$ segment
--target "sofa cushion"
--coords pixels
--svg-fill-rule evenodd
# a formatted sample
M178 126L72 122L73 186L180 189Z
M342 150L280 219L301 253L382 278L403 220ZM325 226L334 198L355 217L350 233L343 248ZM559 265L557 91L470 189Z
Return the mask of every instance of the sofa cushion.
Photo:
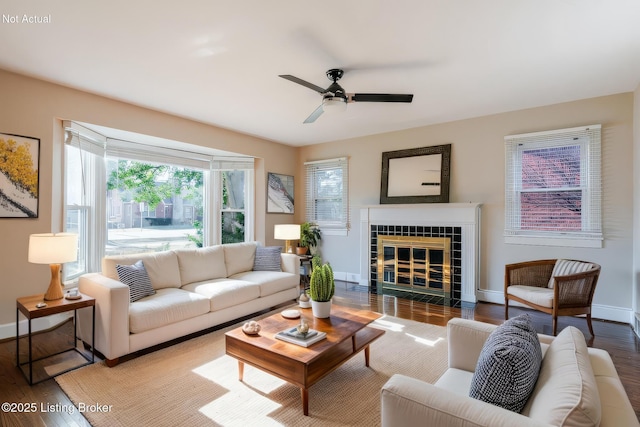
M253 300L258 299L260 295L260 290L257 284L241 280L222 278L204 282L193 283L183 286L182 289L188 291L198 294L208 299L210 303L210 311L215 311L234 306Z
M580 273L587 271L593 268L593 264L578 261L563 259L558 259L555 265L550 279L548 283L548 288L553 288L555 283L554 276L562 276Z
M177 256L181 280L181 285L207 280L227 277L224 255L224 250L222 246L219 245L202 248L190 249L182 249L174 251Z
M234 279L241 280L258 284L260 289L260 297L264 297L270 295L289 289L299 287L300 278L299 275L284 272L266 271L250 271L236 274L230 277Z
M130 302L135 302L147 296L155 294L155 291L152 286L148 275L145 269L143 262L141 260L132 265L116 265L116 268L118 275L120 281L130 287L129 288Z
M524 415L550 425L575 426L599 426L601 418L601 411L600 398L586 343L583 335L577 328L569 326L562 330L551 343L543 359L538 382L523 412Z
M172 251L163 251L165 252L145 253L141 254L108 256L102 259L102 274L115 280L120 280L115 267L117 264L124 265L131 265L139 260L143 261L146 270L148 274L152 285L155 290L166 288L179 288L181 285L179 268L176 254Z
M542 357L542 352L538 336L532 325L528 315L524 314L507 320L490 334L480 353L468 396L516 412L521 412L534 388L539 374Z
M210 304L208 298L198 294L179 289L171 288L159 289L152 295L130 304L129 311L129 329L131 333L139 333L202 315L210 311Z
M281 271L281 259L282 247L278 246L262 247L264 246L257 246L256 249L253 270L256 271Z
M224 244L223 246L225 253L225 260L227 273L228 277L240 272L251 271L253 268L257 243L255 242L247 242L243 243Z

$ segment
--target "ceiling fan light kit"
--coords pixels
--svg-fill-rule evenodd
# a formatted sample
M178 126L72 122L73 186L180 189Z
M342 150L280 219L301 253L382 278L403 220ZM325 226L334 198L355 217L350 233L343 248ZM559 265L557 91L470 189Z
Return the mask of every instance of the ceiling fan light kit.
M327 77L333 82L329 87L325 89L294 76L290 75L278 75L280 77L306 87L320 93L323 97L322 103L303 123L312 123L324 112L341 112L346 110L347 103L358 102L390 102L411 103L413 98L413 94L391 94L363 93L347 94L341 86L337 82L343 76L344 71L340 69L331 69L326 72Z
M345 111L347 107L347 101L345 98L332 96L326 96L323 98L322 107L324 112L333 114L334 113L339 113Z

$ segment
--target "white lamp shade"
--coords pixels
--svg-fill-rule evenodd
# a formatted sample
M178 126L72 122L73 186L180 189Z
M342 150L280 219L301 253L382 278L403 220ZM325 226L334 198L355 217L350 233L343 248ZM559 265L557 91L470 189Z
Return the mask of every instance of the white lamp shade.
M71 233L44 233L42 234L34 234L30 235L29 244L28 261L32 263L41 264L60 264L77 260L78 235Z
M274 238L280 240L296 240L300 239L300 224L279 224L274 226Z

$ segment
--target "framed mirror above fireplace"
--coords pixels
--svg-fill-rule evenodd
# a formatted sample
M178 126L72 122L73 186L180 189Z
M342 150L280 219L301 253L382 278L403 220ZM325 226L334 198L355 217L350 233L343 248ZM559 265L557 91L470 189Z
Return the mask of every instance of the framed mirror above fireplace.
M382 204L438 203L449 203L449 191L451 144L441 145L385 152L382 153L382 168L380 202Z

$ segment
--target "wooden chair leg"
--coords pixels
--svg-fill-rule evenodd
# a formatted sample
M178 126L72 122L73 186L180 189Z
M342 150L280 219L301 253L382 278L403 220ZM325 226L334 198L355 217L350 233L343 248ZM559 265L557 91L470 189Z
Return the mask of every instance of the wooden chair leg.
M557 332L557 316L552 316L552 332L553 336L556 336Z
M589 331L591 335L591 336L595 336L594 331L593 333L592 322L591 315L590 313L586 315L587 322Z
M505 301L505 320L508 320L509 317L508 316L509 307L508 303L508 299L506 300Z

